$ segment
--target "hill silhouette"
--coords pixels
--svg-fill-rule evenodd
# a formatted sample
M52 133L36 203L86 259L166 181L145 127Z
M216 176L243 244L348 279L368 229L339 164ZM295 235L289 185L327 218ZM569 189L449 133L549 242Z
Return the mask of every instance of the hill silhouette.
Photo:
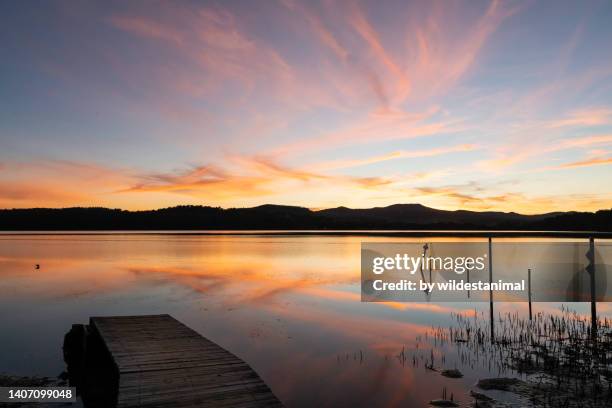
M479 212L463 210L450 211L431 208L418 204L397 204L389 206L364 209L353 209L341 207L315 211L303 207L276 205L265 205L249 208L223 208L204 206L179 206L155 210L133 211L95 207L84 208L80 207L55 209L47 208L19 209L0 209L0 230L8 231L49 230L203 230L226 229L372 229L459 230L528 230L593 231L612 232L612 210L602 210L595 212L556 212L534 215L524 215L512 212Z

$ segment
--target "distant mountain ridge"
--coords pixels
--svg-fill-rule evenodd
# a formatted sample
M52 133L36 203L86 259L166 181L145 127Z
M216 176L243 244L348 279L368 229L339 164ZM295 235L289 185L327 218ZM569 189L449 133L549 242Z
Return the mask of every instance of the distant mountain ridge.
M465 230L469 229L504 230L548 230L612 232L612 210L600 210L596 212L556 212L534 215L490 211L482 212L459 210L452 211L435 209L418 204L400 204L364 209L355 209L340 207L314 211L303 207L268 204L249 208L223 208L206 206L178 206L155 210L133 211L95 207L12 209L0 210L0 230L176 230L255 229L393 229L439 230L446 229Z
M461 223L470 222L485 222L520 221L542 219L551 217L561 214L557 212L538 215L523 215L512 212L507 213L503 212L478 212L463 210L458 210L452 211L435 209L418 204L397 204L385 207L378 207L367 209L350 209L345 207L341 207L324 210L318 212L333 217L361 217L362 219L383 220L394 220L411 219L413 223L421 224L422 223L457 222Z

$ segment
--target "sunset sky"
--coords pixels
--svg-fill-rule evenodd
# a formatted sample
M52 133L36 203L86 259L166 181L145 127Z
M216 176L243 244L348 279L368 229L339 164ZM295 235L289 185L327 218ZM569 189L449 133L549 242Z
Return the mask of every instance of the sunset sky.
M442 209L500 210L533 213L561 210L595 210L612 206L612 2L478 1L267 1L171 2L1 1L0 124L0 208L90 206L148 209L184 204L242 207L268 203L298 205L316 209L342 205L357 208L416 202Z

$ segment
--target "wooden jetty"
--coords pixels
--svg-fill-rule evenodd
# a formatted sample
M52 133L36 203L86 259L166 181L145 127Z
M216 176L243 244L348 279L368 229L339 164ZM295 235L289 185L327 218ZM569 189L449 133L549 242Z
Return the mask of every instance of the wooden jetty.
M229 352L168 315L151 315L145 316L90 317L90 327L94 335L99 337L112 358L118 374L117 408L152 407L160 408L231 407L282 407L281 403L257 374L248 364Z

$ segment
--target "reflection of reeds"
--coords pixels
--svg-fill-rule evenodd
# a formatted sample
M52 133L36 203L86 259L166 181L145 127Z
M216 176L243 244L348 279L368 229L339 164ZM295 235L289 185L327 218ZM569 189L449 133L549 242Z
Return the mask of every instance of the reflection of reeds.
M562 307L560 315L536 314L531 321L514 313L499 314L495 322L494 341L490 341L490 322L484 315L475 311L473 315L453 314L454 326L448 329L432 328L425 337L429 343L439 346L450 344L455 346L460 364L471 368L482 363L491 372L502 374L512 373L526 377L531 387L527 393L537 395L538 400L546 406L546 400L552 401L550 406L563 405L561 399L568 401L567 406L578 406L587 400L591 406L607 406L612 400L612 321L607 318L597 320L596 333L592 332L590 319ZM433 349L431 355L431 366L433 366Z
M362 350L357 351L359 352L354 352L353 355L353 361L359 361L359 364L363 364L365 356ZM343 360L339 354L337 356L337 363L341 363ZM347 352L345 359L347 361L349 361L350 354L348 353Z

